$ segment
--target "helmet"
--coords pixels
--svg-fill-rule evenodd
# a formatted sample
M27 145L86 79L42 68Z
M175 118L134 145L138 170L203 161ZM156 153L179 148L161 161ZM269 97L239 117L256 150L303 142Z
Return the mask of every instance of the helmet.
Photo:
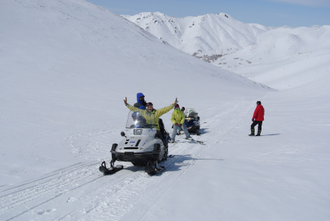
M132 118L135 120L136 119L140 116L140 113L137 111L132 114Z

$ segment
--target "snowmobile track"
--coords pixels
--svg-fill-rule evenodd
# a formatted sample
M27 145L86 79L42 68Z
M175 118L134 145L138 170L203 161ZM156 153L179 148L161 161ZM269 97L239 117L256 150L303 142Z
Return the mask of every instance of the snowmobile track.
M166 170L159 174L150 176L144 172L144 167L134 167L131 163L117 162L124 165L124 169L110 176L104 176L98 171L99 161L94 161L82 162L60 169L34 180L10 187L4 187L0 188L0 219L3 220L72 220L83 215L88 220L105 220L119 220L146 198L151 202L157 201L166 191L171 186L196 163L197 158L203 153L206 147L192 143L179 143L170 145L170 155L175 155L175 157L170 157L165 161L160 163L161 166L165 166ZM167 183L167 177L171 175L171 182ZM61 209L58 211L59 204Z
M82 188L96 182L103 177L96 169L99 163L84 162L86 163L79 163L57 170L38 179L5 189L0 191L0 220L3 216L5 220L21 219L20 217L27 213L30 213L47 204L58 199L63 198L70 199L66 196L74 191ZM108 183L114 185L122 180L118 175L116 180L112 180ZM6 215L7 211L11 211L11 216Z

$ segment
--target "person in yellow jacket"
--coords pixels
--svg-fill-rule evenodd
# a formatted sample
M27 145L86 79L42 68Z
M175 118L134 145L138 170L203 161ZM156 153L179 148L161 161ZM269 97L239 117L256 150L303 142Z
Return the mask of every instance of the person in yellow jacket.
M186 136L186 139L189 139L190 137L190 135L184 123L185 119L185 115L184 114L180 109L179 104L175 104L175 108L171 116L171 120L173 124L172 136L171 137L171 142L175 142L175 137L177 133L178 128L181 128L184 132Z
M166 147L167 147L167 143L166 143L163 135L160 131L159 124L159 117L168 112L175 106L177 102L177 98L176 98L174 103L170 105L163 108L157 110L153 109L153 104L150 102L149 101L146 105L146 109L144 110L133 106L127 103L127 98L126 96L124 102L128 109L129 109L132 111L137 111L146 119L146 123L149 124L154 125L157 131L156 134L157 137L161 139Z

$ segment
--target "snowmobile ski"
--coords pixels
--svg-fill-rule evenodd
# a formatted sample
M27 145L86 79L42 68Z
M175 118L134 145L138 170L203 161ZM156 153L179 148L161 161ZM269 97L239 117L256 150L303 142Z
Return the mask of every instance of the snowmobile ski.
M112 167L108 169L106 166L106 164L104 160L99 168L99 171L103 173L105 175L110 175L115 173L122 169L123 169L123 165L117 165L116 167Z
M167 169L163 166L159 166L158 163L159 162L148 162L146 166L145 167L145 171L148 175L152 176L160 173L166 170Z
M189 140L199 144L204 144L204 142L203 141L195 140L193 138L189 138L186 140Z
M158 169L150 171L151 172L147 172L149 176L150 175L151 176L161 173L167 169L163 166L159 167Z

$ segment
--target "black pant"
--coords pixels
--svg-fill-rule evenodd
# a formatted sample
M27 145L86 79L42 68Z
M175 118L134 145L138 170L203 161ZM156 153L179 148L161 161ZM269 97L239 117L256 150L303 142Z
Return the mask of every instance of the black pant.
M255 126L258 125L258 131L261 131L262 129L262 125L263 121L254 121L251 125L251 129L254 129Z
M167 143L163 134L161 131L157 130L156 135L155 133L155 137L156 137L162 140L165 147L167 147Z

